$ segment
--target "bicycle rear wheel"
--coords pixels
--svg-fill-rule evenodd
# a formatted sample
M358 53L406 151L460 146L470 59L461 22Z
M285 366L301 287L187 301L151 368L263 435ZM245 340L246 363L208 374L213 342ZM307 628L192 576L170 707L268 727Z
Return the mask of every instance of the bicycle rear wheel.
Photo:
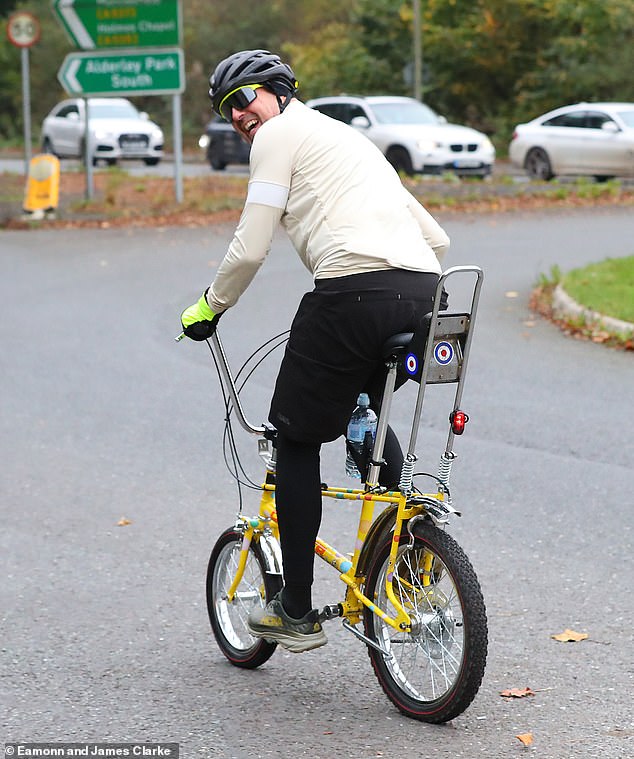
M408 550L408 539L402 538L391 582L394 593L412 619L413 627L411 634L395 630L368 609L364 608L364 626L366 635L384 651L385 655L368 645L368 651L377 678L388 698L407 716L430 723L442 723L455 718L467 708L479 689L485 669L487 650L487 623L484 601L476 575L466 555L452 538L429 522L416 525L414 546ZM367 574L366 595L391 616L396 613L386 594L386 579L392 535L388 535L379 548Z
M259 543L252 541L249 548L247 561L242 579L232 600L228 600L228 591L235 577L243 541L243 535L234 528L229 528L220 535L212 551L208 566L206 587L207 607L212 630L222 653L234 666L250 669L258 667L269 659L275 650L276 644L252 636L247 629L247 619L251 610L258 606L263 607L282 587L281 577L267 573L264 555Z

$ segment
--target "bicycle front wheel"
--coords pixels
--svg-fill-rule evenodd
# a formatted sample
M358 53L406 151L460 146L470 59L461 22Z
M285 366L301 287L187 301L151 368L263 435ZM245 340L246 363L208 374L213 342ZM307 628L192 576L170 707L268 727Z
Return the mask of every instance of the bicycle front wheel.
M242 578L231 601L227 595L236 575L243 541L243 535L234 528L228 528L218 539L211 554L208 566L206 589L208 613L213 633L222 652L233 665L243 668L254 669L270 659L277 645L252 636L247 629L247 618L252 609L265 606L268 602L282 587L281 577L266 573L266 563L262 549L257 541L252 541L249 547L247 561Z
M455 718L467 708L479 689L485 668L487 651L487 623L484 601L476 575L467 557L457 543L447 534L427 521L415 527L416 537L412 549L408 548L409 539L402 538L394 571L390 580L394 594L411 618L413 630L409 633L396 630L367 608L363 609L365 634L380 647L381 652L369 646L368 651L377 678L388 698L406 715L425 722L442 723ZM396 612L386 593L389 557L392 540L391 534L379 548L367 574L366 595L374 600L375 604L393 617Z

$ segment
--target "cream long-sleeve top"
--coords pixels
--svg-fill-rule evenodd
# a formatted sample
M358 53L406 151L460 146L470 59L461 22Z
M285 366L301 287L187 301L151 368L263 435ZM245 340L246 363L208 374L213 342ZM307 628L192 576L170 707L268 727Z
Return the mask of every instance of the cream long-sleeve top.
M281 114L263 123L254 137L250 158L250 177L246 201L241 218L227 252L207 293L207 299L213 311L219 313L234 305L251 281L268 254L276 228L282 223L301 259L316 280L394 268L441 273L440 262L449 245L449 238L439 224L403 186L397 174L376 146L353 128L326 116L293 99Z

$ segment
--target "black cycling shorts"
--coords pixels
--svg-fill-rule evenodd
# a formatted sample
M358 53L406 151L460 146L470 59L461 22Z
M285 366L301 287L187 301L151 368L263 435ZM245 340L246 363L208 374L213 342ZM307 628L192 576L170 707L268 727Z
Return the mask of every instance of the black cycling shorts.
M268 420L281 432L298 441L320 443L334 440L344 433L360 392L369 392L373 401L379 400L385 377L385 366L381 353L385 341L394 334L416 330L421 317L432 310L438 275L431 273L392 269L316 281L314 290L303 297L291 327L290 336L277 379Z

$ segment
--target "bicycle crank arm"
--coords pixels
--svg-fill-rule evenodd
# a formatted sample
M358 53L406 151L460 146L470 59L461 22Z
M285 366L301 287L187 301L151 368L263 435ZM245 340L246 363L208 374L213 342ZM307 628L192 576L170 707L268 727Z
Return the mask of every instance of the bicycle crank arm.
M318 614L318 620L320 623L324 621L343 616L343 610L340 604L335 604L333 605L326 605Z
M343 624L344 628L352 633L363 642L367 645L373 648L379 652L388 660L393 658L393 654L387 651L362 633L354 626L348 620L344 619Z

